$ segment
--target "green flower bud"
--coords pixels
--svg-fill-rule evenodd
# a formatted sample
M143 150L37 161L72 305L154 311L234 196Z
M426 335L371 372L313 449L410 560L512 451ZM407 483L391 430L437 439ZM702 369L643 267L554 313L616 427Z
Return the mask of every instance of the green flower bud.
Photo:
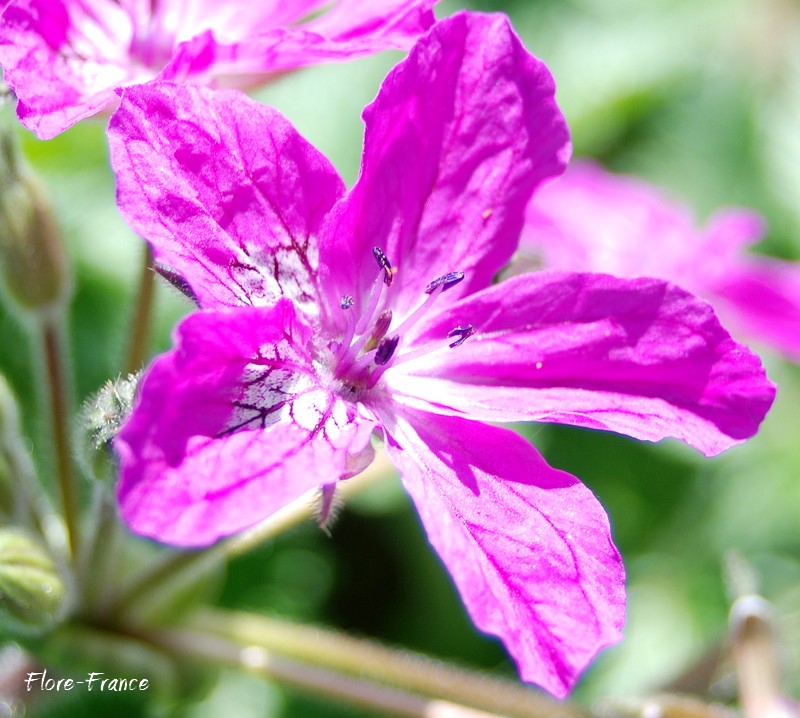
M23 310L46 311L60 305L66 300L69 290L68 266L60 233L43 193L21 165L18 147L13 132L3 128L0 132L0 272L8 297Z
M87 400L84 406L82 417L83 439L82 444L86 463L94 476L100 478L114 473L114 460L109 449L109 444L129 415L135 395L139 374L132 374L127 377L108 382L95 394Z
M56 624L64 611L67 592L62 578L51 557L41 545L25 534L12 528L0 529L0 628L16 633L41 633Z
M119 378L113 381L109 380L87 403L85 409L85 425L91 436L92 444L95 449L99 449L114 437L130 412L139 378L138 374L132 374L125 378Z

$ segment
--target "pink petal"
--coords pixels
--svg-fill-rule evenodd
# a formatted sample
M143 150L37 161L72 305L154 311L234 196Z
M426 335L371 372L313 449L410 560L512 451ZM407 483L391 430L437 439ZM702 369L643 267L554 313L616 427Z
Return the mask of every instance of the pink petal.
M374 46L373 51L393 47L406 49L422 34L434 24L435 20L432 9L439 0L338 0L330 10L303 26L315 33L333 39L341 44L348 42L365 49L370 45Z
M563 177L541 189L530 203L521 246L521 256L538 256L547 268L603 272L624 276L652 276L675 282L713 303L725 325L739 336L760 341L796 361L800 360L800 263L777 260L746 253L746 248L762 239L766 230L764 218L750 210L735 208L723 209L712 215L704 228L698 228L690 211L654 187L636 178L612 174L585 160L573 163Z
M669 197L657 188L635 177L612 174L593 162L579 159L573 162L562 177L539 191L529 205L521 246L521 251L541 255L546 268L610 273L619 276L652 276L672 281L703 296L708 279L726 267L742 249L760 239L765 231L762 216L749 210L731 209L718 212L703 230L699 229L689 208ZM714 256L715 262L706 261L709 256Z
M336 207L320 241L321 264L329 273L325 282L331 306L344 295L353 295L359 311L378 272L371 250L380 246L396 269L395 307L401 315L419 302L425 286L437 277L458 269L466 272L466 279L446 295L451 299L488 284L516 248L525 204L538 183L561 172L569 152L567 127L554 99L554 82L545 66L527 53L503 15L460 14L440 22L386 78L375 101L365 109L366 134L360 179L345 201Z
M713 256L726 261L734 261L737 256L741 256L747 248L761 241L766 233L767 227L764 217L755 211L742 208L725 208L713 213L694 246L697 255ZM704 262L704 269L713 271L709 276L714 276L714 270L718 271L717 262Z
M145 28L150 22L152 16L153 4L152 0L116 0L121 7L127 12L130 17L134 28Z
M148 7L148 24L173 37L178 44L212 29L219 42L237 42L285 26L293 25L324 5L326 0L274 0L255 2L244 0L192 0L188 3L183 0L168 0L155 3L145 0Z
M305 2L296 7L289 2L266 11L253 9L253 18L235 11L220 31L218 24L209 25L219 42L206 51L214 56L209 63L207 80L220 77L225 81L237 82L237 76L281 72L319 62L349 60L388 49L406 49L435 22L432 8L436 0L340 0L328 10L309 22L295 24L323 3ZM178 77L179 71L174 62L164 77ZM189 72L197 72L197 64ZM260 12L264 17L255 17Z
M200 312L187 317L176 330L176 348L155 361L142 381L135 409L114 442L121 462L118 495L123 518L132 530L163 542L184 546L202 546L257 523L309 490L351 474L353 464L368 446L373 423L357 413L357 409L319 385L309 352L310 331L299 322L291 303L284 299L271 309L257 308Z
M392 48L406 48L435 21L431 8L436 0L375 1L341 0L318 18L297 27L324 4L321 0L269 3L199 0L152 3L147 0L12 0L5 10L0 28L0 63L5 71L5 81L19 97L18 113L21 121L43 139L52 138L79 120L100 112L116 103L115 89L154 78L210 84L220 80L252 85L271 74L327 60L345 60Z
M254 2L247 0L196 0L176 13L176 1L158 3L152 11L149 24L173 35L177 43L185 42L211 29L221 45L245 45L273 32L284 32L290 36L298 29L297 39L304 36L308 39L309 53L288 62L280 50L262 57L261 70L271 72L316 61L316 45L321 42L330 44L330 50L336 47L340 59L392 48L407 48L435 22L432 8L437 0L338 0L332 4L324 0L289 0L266 2Z
M21 122L43 139L52 138L79 120L97 113L116 101L114 88L132 81L139 71L130 64L127 53L133 30L129 16L118 4L109 0L84 0L80 3L63 0L14 0L4 10L0 24L0 64L3 68L5 82L19 98L18 113Z
M387 427L390 457L402 473L404 485L412 496L430 540L450 572L473 621L480 629L499 636L517 663L522 680L534 682L560 698L566 695L580 674L600 649L620 639L624 616L624 568L612 541L606 514L591 492L572 475L550 468L533 447L512 431L457 418L405 411L403 416Z
M686 207L666 200L664 195L648 184L635 178L610 174L599 165L585 160L571 162L564 176L540 189L530 203L520 250L541 254L546 268L610 273L619 276L656 276L688 286L685 275L695 262L698 249L692 216Z
M285 295L311 315L317 314L319 303L316 287L316 236L323 218L343 191L343 183L329 161L303 139L282 115L234 90L215 91L163 82L129 88L109 126L112 163L117 173L119 207L132 228L153 245L157 261L184 275L203 306L268 305Z
M732 263L711 287L720 312L726 319L731 321L731 326L741 333L776 349L795 362L800 362L800 262L792 262L751 255Z
M401 400L437 412L467 414L472 418L491 421L548 421L611 430L653 442L666 437L678 438L711 456L755 434L774 397L774 386L769 382L757 356L730 338L708 304L674 285L651 279L623 280L606 275L542 272L518 276L465 299L426 319L413 343L441 349L403 364L401 354L384 376L392 391L407 398ZM461 347L448 348L447 334L452 328L470 323L478 329Z

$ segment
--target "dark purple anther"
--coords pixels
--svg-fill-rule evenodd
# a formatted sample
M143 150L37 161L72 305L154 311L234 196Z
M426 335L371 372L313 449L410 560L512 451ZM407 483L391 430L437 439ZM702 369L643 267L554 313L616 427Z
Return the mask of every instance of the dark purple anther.
M464 272L460 271L454 271L440 277L428 284L425 290L425 294L432 294L438 287L442 286L442 292L443 292L456 285L464 279Z
M399 335L396 336L382 339L377 348L374 359L374 363L377 365L385 365L391 358L395 351L399 341Z
M464 326L460 326L453 329L447 334L448 338L457 337L459 338L457 340L449 344L450 349L462 345L466 339L473 335L477 330L473 325L469 324Z
M373 251L374 255L379 267L384 270L384 282L387 286L391 286L394 273L390 262L386 256L380 248L374 246Z
M350 309L354 305L354 301L353 297L349 295L346 295L341 298L340 305L343 310Z

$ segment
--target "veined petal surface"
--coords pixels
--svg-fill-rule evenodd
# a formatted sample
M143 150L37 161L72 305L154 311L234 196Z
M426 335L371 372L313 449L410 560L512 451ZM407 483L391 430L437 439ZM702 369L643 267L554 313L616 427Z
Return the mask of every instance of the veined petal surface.
M325 214L345 190L341 179L327 159L303 139L281 114L233 90L215 90L167 83L156 83L127 89L109 127L112 163L117 175L119 208L133 229L153 245L156 260L183 275L204 307L274 304L281 297L289 298L310 315L316 315L320 304L316 287L318 256L316 237Z
M444 348L391 368L384 376L397 400L434 411L461 414L488 421L547 421L611 430L653 442L669 436L680 439L711 456L753 435L773 401L775 389L766 377L758 357L732 339L719 323L710 305L674 285L651 279L622 279L600 274L540 272L515 277L464 299L423 321L414 343L437 345ZM478 331L462 346L451 349L443 340L451 328L468 323Z
M364 110L366 131L360 178L345 200L335 207L320 239L321 262L329 276L325 282L331 306L344 294L354 296L357 310L366 300L377 271L371 249L380 247L396 269L396 311L401 316L416 305L429 281L454 270L466 272L464 281L441 299L443 303L487 285L517 247L525 206L536 184L563 171L570 149L567 126L554 100L555 86L547 68L527 52L504 16L461 13L440 22L386 78L374 102Z
M724 208L714 213L702 228L686 206L668 197L665 192L637 178L614 174L585 159L574 162L562 177L539 190L529 205L520 248L520 258L537 258L546 268L573 271L592 271L630 277L650 276L674 282L712 303L726 327L739 338L761 342L794 361L800 361L800 262L780 260L746 251L766 234L766 220L756 212L741 208Z
M501 638L516 662L523 680L534 682L559 697L564 697L584 668L601 648L620 639L625 610L624 568L612 541L606 513L591 492L570 474L551 468L530 444L512 431L457 418L404 410L393 420L386 420L389 453L417 507L429 539L447 567L476 626Z
M399 48L409 47L412 42L435 23L435 19L432 8L438 0L339 0L327 11L301 26L324 37L332 38L339 43L350 42L357 46L363 41L363 45L382 43L380 50L393 45Z
M726 272L708 284L723 317L730 317L736 328L742 334L777 350L792 361L800 363L800 262L792 262L755 255L741 256L729 265Z
M21 122L43 139L50 139L80 120L114 107L118 99L114 89L158 79L207 85L252 85L277 73L320 62L348 60L391 48L406 49L434 23L433 0L339 0L329 7L321 0L275 0L271 2L192 0L11 0L5 4L0 29L0 64L4 69L5 81L19 97L18 114Z
M128 61L127 49L134 33L129 16L117 3L107 0L14 0L5 9L0 20L0 64L3 68L5 81L18 97L18 115L22 123L43 139L50 139L79 120L95 114L115 100L114 88L136 80L141 70Z
M297 3L281 2L269 4L249 3L242 8L230 3L217 3L212 13L197 10L194 21L183 25L192 31L183 33L159 79L181 81L189 79L194 83L245 86L268 73L280 73L315 63L349 60L389 49L406 49L434 23L432 7L436 0L393 0L387 3L376 0L341 0L319 14L314 14L327 3L314 0Z
M309 351L310 330L298 319L290 301L283 300L274 307L195 312L177 327L175 348L152 363L141 384L136 407L114 443L121 461L118 495L123 518L133 531L173 545L203 546L257 523L309 490L351 474L352 460L368 448L373 423L358 408L333 395L318 380Z

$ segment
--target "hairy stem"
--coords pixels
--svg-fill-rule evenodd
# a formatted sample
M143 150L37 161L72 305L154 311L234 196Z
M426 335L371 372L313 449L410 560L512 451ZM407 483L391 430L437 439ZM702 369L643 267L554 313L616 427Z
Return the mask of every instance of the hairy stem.
M0 445L0 457L7 462L11 475L15 477L14 491L12 499L13 505L9 507L11 518L10 522L26 526L47 540L48 538L47 526L53 513L53 509L49 504L46 493L42 490L36 470L30 457L16 437Z
M324 628L298 625L258 615L229 612L217 609L202 609L189 619L188 626L195 631L205 631L248 650L259 649L289 660L346 676L354 676L392 688L434 699L455 702L475 709L520 718L580 718L587 715L583 710L572 705L555 701L520 683L453 666L415 653L390 648L373 641L355 638Z
M103 614L108 600L107 586L113 585L114 563L118 558L120 539L120 526L113 497L105 486L99 483L95 487L94 504L92 514L93 526L79 571L81 576L80 584L83 589L84 608L91 613Z
M167 629L145 637L151 642L173 652L183 653L194 658L198 657L244 669L298 688L334 698L372 710L410 718L499 718L499 716L452 702L425 698L359 678L299 663L273 654L263 648L252 646L243 647L236 641L190 629Z
M155 273L153 267L153 252L149 244L145 243L145 250L139 280L138 293L133 317L129 348L123 375L127 376L140 370L146 359L149 348L150 328L154 303L155 287Z
M57 480L60 492L70 554L76 558L80 549L79 526L79 492L70 447L69 392L65 367L65 351L61 326L64 315L59 314L55 315L43 315L40 322L47 380L48 404L55 455Z

